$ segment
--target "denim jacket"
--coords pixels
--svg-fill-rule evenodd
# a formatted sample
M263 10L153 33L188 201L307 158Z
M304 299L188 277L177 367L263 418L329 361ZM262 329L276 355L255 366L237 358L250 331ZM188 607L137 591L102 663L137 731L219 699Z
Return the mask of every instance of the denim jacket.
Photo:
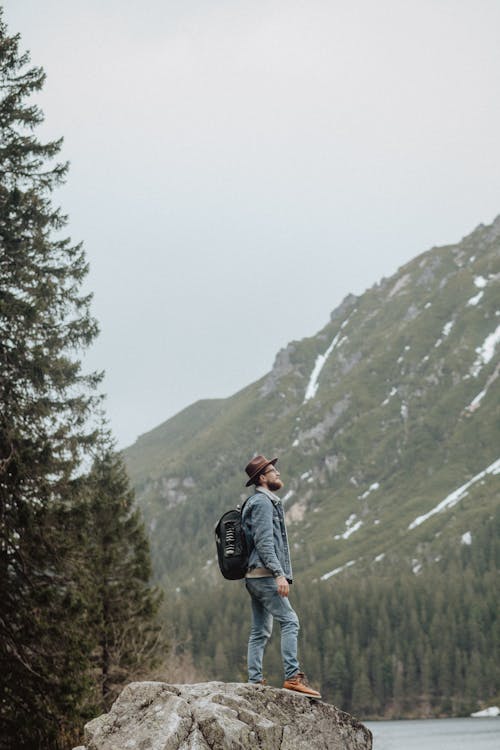
M249 570L258 567L264 567L270 570L274 577L285 576L291 584L292 580L292 571L287 533L283 507L280 499L271 492L263 488L257 488L257 492L247 500L244 506L242 514L242 524L247 540L249 551Z

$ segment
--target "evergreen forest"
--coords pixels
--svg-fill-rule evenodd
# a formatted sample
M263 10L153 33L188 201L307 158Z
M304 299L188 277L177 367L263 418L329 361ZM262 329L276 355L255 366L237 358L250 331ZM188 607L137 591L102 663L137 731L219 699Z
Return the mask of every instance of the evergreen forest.
M107 709L125 681L153 665L166 651L163 632L156 620L161 594L150 585L151 569L148 542L120 454L107 427L99 391L100 373L83 373L80 358L99 330L90 310L91 296L81 291L88 268L83 247L65 236L66 216L51 202L52 191L66 179L68 164L57 160L63 141L40 142L35 133L44 116L29 98L43 87L45 76L42 68L30 66L29 54L22 52L19 34L9 35L0 9L0 636L0 749L7 750L59 750L79 744L84 721Z
M325 699L363 719L381 719L466 716L487 704L498 702L500 681L500 634L498 608L498 579L500 524L500 509L474 546L464 546L437 566L416 576L411 572L398 571L389 576L368 575L364 577L346 574L335 581L297 582L291 586L290 600L299 615L301 624L300 643L301 664L313 685L319 686ZM226 581L214 591L184 590L178 593L177 606L171 610L177 626L179 648L190 650L196 662L213 680L246 681L246 644L250 623L248 598L243 582ZM278 627L276 625L264 658L265 676L269 684L280 687L283 681Z

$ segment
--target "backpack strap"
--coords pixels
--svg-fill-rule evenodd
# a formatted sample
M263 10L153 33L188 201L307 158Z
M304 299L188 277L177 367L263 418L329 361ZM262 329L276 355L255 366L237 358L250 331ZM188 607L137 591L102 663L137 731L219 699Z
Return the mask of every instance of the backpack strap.
M244 510L248 502L253 496L249 496L251 497L246 498L244 502L242 503L241 507L237 505L237 509L241 510L240 511L241 517L243 521L243 518Z

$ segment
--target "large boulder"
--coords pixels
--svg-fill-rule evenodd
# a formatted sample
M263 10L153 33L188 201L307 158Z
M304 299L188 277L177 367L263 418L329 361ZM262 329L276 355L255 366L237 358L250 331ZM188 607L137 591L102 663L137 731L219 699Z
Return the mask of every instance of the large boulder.
M372 750L372 737L370 731L348 714L327 703L313 701L287 690L236 683L211 682L191 685L174 685L158 682L135 682L126 687L108 713L91 721L85 728L85 750L255 750L259 748L266 750Z

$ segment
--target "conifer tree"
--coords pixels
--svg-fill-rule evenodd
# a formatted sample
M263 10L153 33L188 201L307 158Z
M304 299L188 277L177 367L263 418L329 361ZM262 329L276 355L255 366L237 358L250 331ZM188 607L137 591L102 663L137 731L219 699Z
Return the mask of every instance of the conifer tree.
M160 593L149 585L151 573L149 549L143 522L138 510L133 507L133 495L121 456L108 447L95 461L86 484L88 518L85 527L89 535L87 554L89 566L89 580L94 612L93 627L95 636L94 663L101 696L102 709L108 710L124 681L139 670L147 669L164 652L166 647L155 619L161 598Z
M76 352L91 343L98 330L89 310L90 297L79 292L87 270L83 249L61 235L67 219L51 202L51 191L65 179L67 164L52 162L61 149L61 140L41 143L34 132L43 119L40 109L27 100L43 86L45 75L40 67L29 67L29 54L21 54L19 35L9 35L0 9L0 498L0 748L58 748L61 729L68 732L86 695L89 645L86 635L86 605L79 590L69 532L74 498L78 485L75 478L83 451L95 440L87 421L97 404L95 389L100 377L83 375Z

